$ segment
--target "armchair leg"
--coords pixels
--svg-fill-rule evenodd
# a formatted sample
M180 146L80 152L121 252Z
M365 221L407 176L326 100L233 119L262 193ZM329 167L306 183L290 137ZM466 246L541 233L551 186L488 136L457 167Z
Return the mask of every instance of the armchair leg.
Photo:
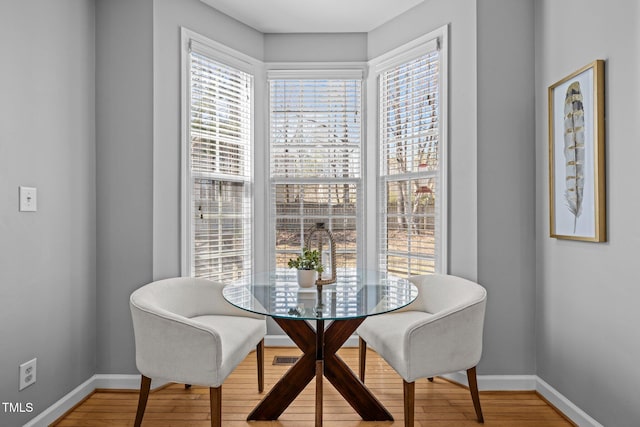
M477 417L479 423L484 423L484 420L480 403L476 374L476 366L467 370L467 375L468 379L469 387L475 410Z
M149 394L151 382L151 379L141 374L141 382L138 405L134 427L140 427L142 422Z
M221 413L222 395L221 386L217 387L210 387L210 400L211 422L211 427L222 427L222 418Z
M259 393L262 393L264 388L264 338L258 344L256 348L257 364L258 385L258 389Z
M404 416L405 420L404 425L406 427L414 427L414 420L415 398L415 382L407 382L403 380L404 407Z
M360 379L364 384L365 378L365 373L366 357L367 345L365 341L360 336L359 338L359 375Z

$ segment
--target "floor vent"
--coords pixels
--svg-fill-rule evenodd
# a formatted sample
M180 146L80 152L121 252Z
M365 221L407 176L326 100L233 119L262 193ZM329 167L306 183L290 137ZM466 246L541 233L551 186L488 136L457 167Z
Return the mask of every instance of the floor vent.
M275 356L273 361L273 365L293 365L301 358L298 356Z

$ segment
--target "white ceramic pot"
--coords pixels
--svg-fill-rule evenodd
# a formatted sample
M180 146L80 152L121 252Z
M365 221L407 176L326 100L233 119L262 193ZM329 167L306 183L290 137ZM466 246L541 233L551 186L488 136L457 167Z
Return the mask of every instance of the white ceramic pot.
M314 270L297 270L297 279L298 285L302 288L308 288L312 287L315 283L317 278L317 272Z

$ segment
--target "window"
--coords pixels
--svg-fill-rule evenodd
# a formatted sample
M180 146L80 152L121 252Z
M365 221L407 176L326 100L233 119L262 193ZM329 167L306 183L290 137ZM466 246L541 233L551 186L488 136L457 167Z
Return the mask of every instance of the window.
M272 253L272 266L286 268L289 259L300 253L307 231L320 221L333 233L336 241L336 266L341 269L358 267L358 254L362 189L361 156L361 88L362 74L359 70L342 77L321 78L323 72L318 72L318 77L295 77L295 72L283 72L271 71L269 77L270 117L270 185L271 215L275 231Z
M189 275L220 281L234 279L252 271L252 222L251 165L253 76L241 70L218 61L208 54L208 50L192 40L188 57L188 108L188 141L186 191L189 197L185 233L188 233Z
M441 235L442 189L442 151L440 101L440 53L434 42L430 49L423 49L419 55L404 55L401 62L386 67L378 74L379 142L380 176L379 180L380 217L380 269L406 276L422 274L439 271L439 247L442 243Z

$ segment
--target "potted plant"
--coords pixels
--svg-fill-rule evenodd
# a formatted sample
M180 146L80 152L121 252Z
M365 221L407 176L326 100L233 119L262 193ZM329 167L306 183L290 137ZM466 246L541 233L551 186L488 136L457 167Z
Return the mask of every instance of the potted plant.
M316 282L318 274L323 272L324 268L320 261L320 253L316 250L311 250L307 248L304 248L301 255L299 255L294 259L290 259L288 263L288 267L297 269L297 278L299 286L305 288L311 287Z

